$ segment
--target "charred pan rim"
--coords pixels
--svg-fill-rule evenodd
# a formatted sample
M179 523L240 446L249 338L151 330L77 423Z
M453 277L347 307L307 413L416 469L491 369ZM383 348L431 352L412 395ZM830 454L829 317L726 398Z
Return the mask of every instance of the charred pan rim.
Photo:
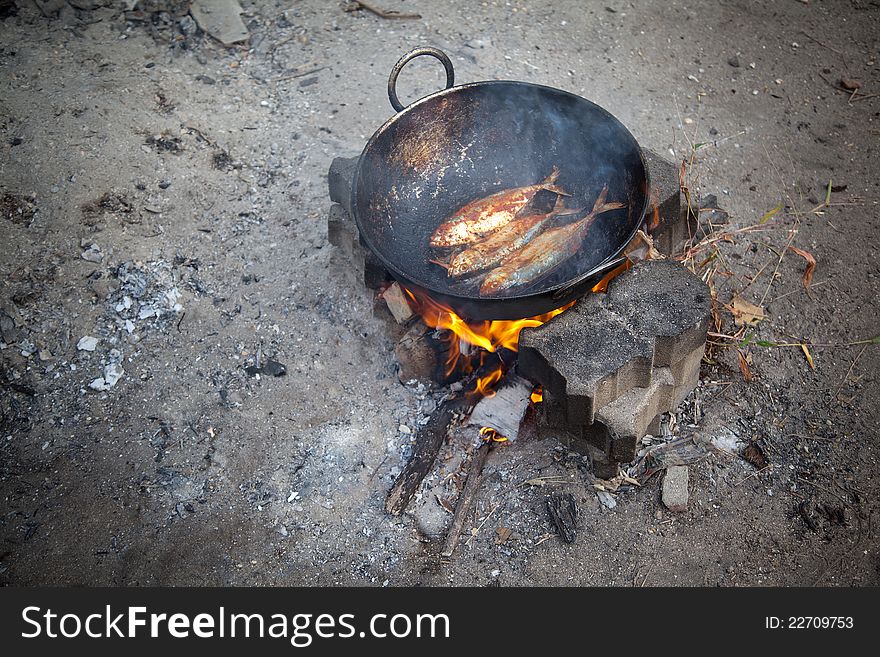
M468 305L479 303L496 306L505 302L526 302L533 298L537 305L544 306L538 300L566 288L579 291L582 283L605 269L609 262L619 256L634 238L642 225L650 204L650 176L644 154L638 142L626 126L606 109L578 95L558 88L521 81L493 80L457 85L422 97L391 117L371 136L359 157L352 183L351 206L361 241L379 258L390 273L403 282L413 285L435 297L451 301L458 299L465 301ZM539 289L528 294L493 297L482 297L471 294L453 294L415 280L387 258L377 249L370 233L364 230L358 208L358 191L362 168L365 164L365 156L382 135L401 117L416 110L422 105L436 98L454 94L466 89L487 86L498 86L503 85L531 88L545 93L560 94L590 105L620 129L622 133L635 146L644 174L646 189L644 202L629 234L619 247L590 271L573 277L555 286ZM559 307L576 297L566 295L559 298Z

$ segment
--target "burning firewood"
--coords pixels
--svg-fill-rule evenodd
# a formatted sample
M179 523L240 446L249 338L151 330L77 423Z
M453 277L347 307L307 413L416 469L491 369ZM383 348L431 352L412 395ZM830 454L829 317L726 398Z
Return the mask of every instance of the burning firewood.
M493 429L500 435L510 440L515 440L518 436L520 426L529 406L533 384L511 373L504 379L504 383L497 388L494 395L483 397L476 405L470 419L470 424Z
M398 282L393 282L381 295L393 317L398 324L404 325L415 316L407 297Z

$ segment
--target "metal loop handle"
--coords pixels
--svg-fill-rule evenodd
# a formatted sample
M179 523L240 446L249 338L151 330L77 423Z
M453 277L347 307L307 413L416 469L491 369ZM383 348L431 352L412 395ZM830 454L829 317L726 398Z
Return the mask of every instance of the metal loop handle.
M446 90L454 85L454 72L453 65L449 57L442 51L433 47L419 47L402 56L392 69L388 82L388 94L391 104L396 111L400 112L404 110L404 106L399 99L396 90L396 84L399 74L405 65L411 60L420 56L431 56L439 60L444 66L446 73Z

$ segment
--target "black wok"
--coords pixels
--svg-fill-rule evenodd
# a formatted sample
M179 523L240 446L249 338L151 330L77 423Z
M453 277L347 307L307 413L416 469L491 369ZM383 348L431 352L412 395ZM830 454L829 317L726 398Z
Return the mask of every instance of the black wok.
M622 261L622 253L641 225L648 207L649 180L641 149L629 131L606 110L574 94L549 87L516 81L490 81L453 86L454 74L449 57L435 48L419 48L405 55L394 68L389 79L389 99L398 112L371 137L359 159L353 183L351 206L362 240L401 284L415 291L423 291L469 320L516 319L543 314L585 294L602 276ZM478 282L449 279L443 268L429 262L439 254L429 246L429 238L437 226L466 203L504 189L534 184L546 177L555 166L562 171L557 184L572 194L567 207L591 207L603 185L609 185L608 201L625 202L627 207L599 215L577 254L552 273L524 287L481 298ZM404 108L398 100L395 88L398 73L411 58L429 54L445 64L448 88L425 97ZM540 192L534 204L552 204L552 192Z

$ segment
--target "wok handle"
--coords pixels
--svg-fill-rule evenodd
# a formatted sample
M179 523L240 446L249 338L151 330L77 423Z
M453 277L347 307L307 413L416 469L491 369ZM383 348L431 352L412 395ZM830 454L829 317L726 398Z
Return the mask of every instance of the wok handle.
M621 256L602 264L555 291L552 296L555 301L565 297L576 287L585 281L589 279L603 276L622 264L627 260L626 256Z
M454 85L454 72L453 65L449 57L442 51L433 47L419 47L404 55L393 67L388 80L388 94L391 104L396 111L400 112L404 110L404 106L399 99L396 90L397 79L404 66L411 60L420 56L431 56L439 60L444 66L446 73L446 90Z

